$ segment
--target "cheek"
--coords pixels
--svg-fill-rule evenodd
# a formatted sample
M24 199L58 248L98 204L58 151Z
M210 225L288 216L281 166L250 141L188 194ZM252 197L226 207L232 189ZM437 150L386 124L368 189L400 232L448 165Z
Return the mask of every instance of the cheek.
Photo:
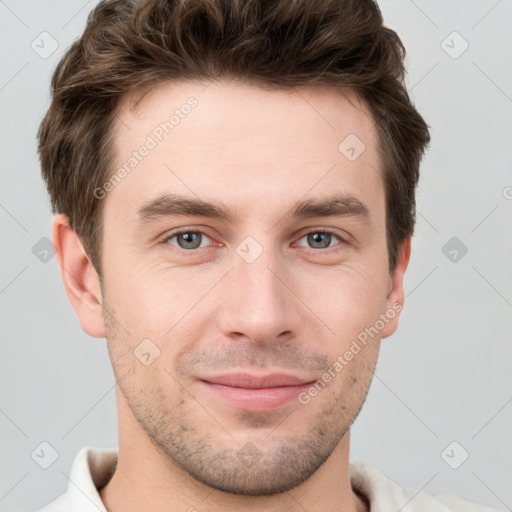
M360 265L347 265L341 268L327 272L324 270L321 275L317 271L313 274L303 273L299 280L304 302L334 331L336 339L346 340L355 336L375 322L384 308L388 281L387 269L367 268Z
M187 330L192 337L196 334L195 330L200 328L199 316L204 319L208 302L205 298L219 280L223 273L210 267L173 267L167 262L147 262L143 265L126 261L118 260L118 264L110 269L108 286L109 300L114 303L120 320L129 332L132 340L152 339L163 350L168 344L168 340L172 339L176 350L187 337ZM130 268L128 272L123 272L122 268Z
M215 316L222 307L222 293L230 294L231 286L238 286L232 279L229 288L219 282L229 267L215 263L185 266L175 266L159 257L143 259L135 253L115 251L116 243L112 242L105 250L105 281L110 300L118 312L118 319L135 338L155 338L156 342L169 338L174 338L185 329L200 329L195 319ZM307 313L302 327L308 330L313 322L323 321L330 329L325 331L326 338L331 338L334 331L333 340L349 341L374 322L383 309L388 281L387 263L375 255L379 251L366 251L361 258L334 266L289 263L288 268L283 268L285 279L299 299L289 298L301 312ZM215 303L204 299L214 287Z

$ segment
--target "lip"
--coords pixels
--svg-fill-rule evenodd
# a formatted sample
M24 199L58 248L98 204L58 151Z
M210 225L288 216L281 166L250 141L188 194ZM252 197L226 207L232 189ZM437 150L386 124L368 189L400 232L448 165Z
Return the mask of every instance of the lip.
M310 380L291 375L282 374L258 375L253 375L245 373L238 373L199 378L199 383L210 393L237 408L254 411L269 411L277 409L297 398L300 393L312 385L315 381Z
M295 386L311 382L311 380L306 379L302 379L296 376L284 374L254 375L246 373L236 373L232 374L226 374L202 378L201 380L211 383L234 387L253 389L270 388L288 386Z

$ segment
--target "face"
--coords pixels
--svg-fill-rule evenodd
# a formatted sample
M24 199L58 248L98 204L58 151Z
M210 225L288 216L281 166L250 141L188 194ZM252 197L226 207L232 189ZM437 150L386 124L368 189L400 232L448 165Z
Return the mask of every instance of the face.
M267 91L252 85L225 81L216 83L177 83L162 85L145 98L134 113L124 101L115 128L116 167L119 179L105 186L102 258L104 318L108 348L124 406L137 421L138 428L169 461L199 481L217 489L240 494L270 494L291 489L311 476L338 446L365 400L377 358L380 339L395 331L401 295L401 273L389 275L386 243L385 200L375 126L366 107L354 95L316 86L292 91Z

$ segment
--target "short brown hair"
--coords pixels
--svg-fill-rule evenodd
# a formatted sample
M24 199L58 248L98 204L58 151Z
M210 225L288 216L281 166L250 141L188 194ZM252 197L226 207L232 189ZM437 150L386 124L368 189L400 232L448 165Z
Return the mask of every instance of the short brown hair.
M377 126L386 199L386 222L389 268L394 272L401 243L413 234L415 219L415 191L419 177L420 160L430 141L428 126L411 102L404 84L405 49L396 32L384 26L380 10L375 0L103 0L89 15L83 35L71 45L59 63L52 78L52 102L38 130L39 152L43 176L47 184L53 212L65 213L101 277L102 207L93 191L107 181L112 172L113 144L112 127L121 98L129 93L141 99L151 87L174 80L236 78L276 88L303 86L319 84L351 88L367 103Z

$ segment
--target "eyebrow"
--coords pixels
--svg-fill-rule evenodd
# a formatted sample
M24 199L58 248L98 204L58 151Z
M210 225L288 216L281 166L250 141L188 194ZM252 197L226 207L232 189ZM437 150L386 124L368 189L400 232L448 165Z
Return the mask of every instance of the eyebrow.
M166 194L146 202L137 210L137 222L142 225L161 218L177 216L197 216L231 222L239 221L239 217L233 209L225 206L221 203L209 202L201 199L188 197L175 194ZM370 216L368 207L354 196L337 194L323 198L305 200L296 203L286 217L302 220L317 217L358 217L368 222Z

